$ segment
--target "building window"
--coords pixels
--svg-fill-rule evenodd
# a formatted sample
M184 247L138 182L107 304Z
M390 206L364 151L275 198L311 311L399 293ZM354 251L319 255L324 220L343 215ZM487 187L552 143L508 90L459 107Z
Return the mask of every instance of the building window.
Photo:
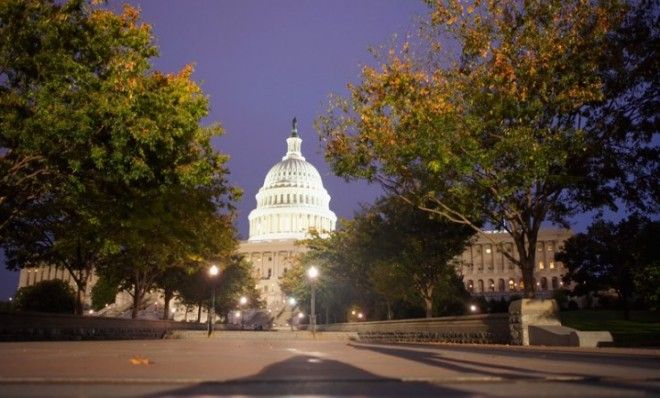
M542 270L546 267L545 266L543 261L539 261L538 263L538 267L541 271Z
M550 269L554 269L555 268L555 264L554 261L550 261L549 263L549 267Z
M509 289L509 291L516 291L516 287L515 283L513 279L509 279L508 283Z
M272 271L271 268L268 268L267 277L266 279L270 279L272 275Z
M505 290L505 283L504 279L499 279L498 282L498 291L500 292L504 292Z
M467 288L470 293L474 293L474 285L472 280L468 280L467 287Z
M491 279L490 278L488 282L489 290L490 292L494 292L495 290L495 284L493 280Z
M546 277L542 277L541 280L541 290L546 291L544 290L548 290L548 282Z
M552 290L555 290L559 288L558 278L556 277L552 277L551 282Z
M483 280L478 280L478 292L484 292L484 284Z

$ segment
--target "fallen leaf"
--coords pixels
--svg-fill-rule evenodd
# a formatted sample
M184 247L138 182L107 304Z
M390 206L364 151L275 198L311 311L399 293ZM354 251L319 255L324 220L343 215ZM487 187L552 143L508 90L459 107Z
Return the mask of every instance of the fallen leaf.
M137 356L133 356L135 357L131 358L130 363L134 365L149 365L154 363L147 358Z

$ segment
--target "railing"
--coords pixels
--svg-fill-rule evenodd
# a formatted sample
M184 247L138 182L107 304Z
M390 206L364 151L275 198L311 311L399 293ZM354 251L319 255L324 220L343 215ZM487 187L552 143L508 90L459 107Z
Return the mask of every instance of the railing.
M41 313L0 313L0 341L60 340L109 340L132 339L153 339L162 338L166 333L176 330L202 330L206 328L205 324L157 320L126 319Z
M352 332L357 332L360 341L381 342L439 342L507 344L511 342L508 313L500 314L468 315L464 316L434 318L365 322L358 322L322 325L317 326L317 331Z

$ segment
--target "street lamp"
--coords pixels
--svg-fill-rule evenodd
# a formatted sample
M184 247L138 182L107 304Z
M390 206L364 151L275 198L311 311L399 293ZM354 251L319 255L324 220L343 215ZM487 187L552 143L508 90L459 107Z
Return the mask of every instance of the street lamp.
M311 282L311 305L310 324L312 333L316 333L316 325L315 302L315 282L319 275L319 270L315 266L311 266L307 271L307 274Z
M209 309L208 320L208 337L210 337L212 333L214 328L213 321L213 315L215 312L215 291L216 287L215 280L219 273L219 269L216 265L212 265L209 269L209 275L211 278L213 287L212 291L212 295L211 308Z
M241 323L241 329L244 329L244 319L243 312L244 312L242 308L248 301L248 300L245 296L241 296L239 300L240 317Z
M288 303L291 307L292 317L291 315L290 322L290 326L292 332L294 329L294 324L293 309L294 309L297 302L296 298L292 297L289 297L288 299Z

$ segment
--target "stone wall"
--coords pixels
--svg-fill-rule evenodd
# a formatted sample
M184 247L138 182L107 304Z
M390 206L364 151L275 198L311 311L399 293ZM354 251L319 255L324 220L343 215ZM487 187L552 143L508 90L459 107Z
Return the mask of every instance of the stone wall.
M356 332L360 341L373 342L440 342L463 343L500 344L510 344L509 317L507 313L499 314L469 315L465 316L402 320L349 323L325 325L317 325L317 331L340 332Z
M206 328L206 324L177 322L173 321L108 318L98 317L83 317L71 315L39 313L0 313L0 341L73 340L116 340L139 339L158 339L175 330L202 330Z

